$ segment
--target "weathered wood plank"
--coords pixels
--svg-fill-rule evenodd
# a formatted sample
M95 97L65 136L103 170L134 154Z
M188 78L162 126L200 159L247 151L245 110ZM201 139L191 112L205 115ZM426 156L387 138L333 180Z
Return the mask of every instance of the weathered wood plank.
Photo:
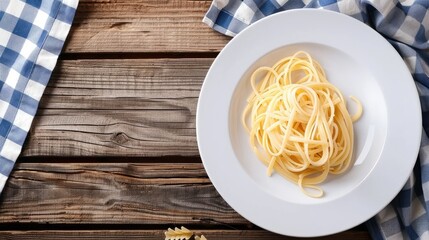
M89 163L17 163L15 168L0 198L0 223L22 223L77 224L209 224L217 225L221 224L249 224L228 205L217 192L207 177L201 163L171 164Z
M214 31L202 22L202 18L210 6L211 0L190 0L186 1L180 0L119 0L111 1L89 0L81 0L75 18L68 40L63 51L71 53L120 52L217 52L231 39Z
M60 239L79 240L83 239L116 240L128 239L151 240L159 240L164 239L164 230L112 230L84 231L74 230L72 231L0 231L0 238L5 239L13 240L17 239L21 240L40 239ZM206 230L202 229L194 232L198 234L202 234L209 240L225 239L250 240L287 240L300 239L298 238L282 236L262 230ZM342 239L367 240L371 239L367 232L350 230L345 232L325 237L317 238L309 238L307 239L331 240Z
M132 59L122 60L118 59L102 60L61 60L41 100L40 106L22 153L23 156L94 156L98 155L107 156L162 156L166 155L197 156L198 152L195 134L195 119L198 96L204 78L213 59Z
M96 230L86 231L91 225L85 224L98 224L95 229L104 228L102 224L115 224L116 228L120 228L120 224L132 224L133 228L159 225L171 227L180 226L213 226L210 230L198 228L194 231L212 239L291 239L261 230L213 230L213 227L234 228L238 226L253 226L227 205L211 184L201 164L197 163L176 164L87 163L22 163L18 162L0 198L0 239L61 239L66 236L70 239L122 239L126 238L159 239L163 235L163 230ZM324 239L369 239L368 234L360 227L330 236ZM21 229L40 227L43 223L48 228L53 225L57 228L74 223L73 231L65 230L35 230L31 231L7 230L4 224ZM123 225L126 229L130 225Z

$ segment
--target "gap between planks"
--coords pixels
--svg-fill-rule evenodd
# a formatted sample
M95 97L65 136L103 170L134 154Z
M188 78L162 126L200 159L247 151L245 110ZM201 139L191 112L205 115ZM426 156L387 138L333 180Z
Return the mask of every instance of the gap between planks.
M157 157L142 157L110 156L73 156L69 157L55 156L33 156L31 157L21 157L16 161L19 163L48 163L46 164L59 163L65 164L72 163L98 163L102 164L107 163L126 163L155 164L161 164L172 163L170 164L179 163L201 163L201 156L179 156Z
M219 52L128 52L122 53L110 52L88 53L68 53L66 52L59 55L59 60L87 60L93 59L93 60L97 59L101 60L112 59L157 59L168 58L172 59L189 58L216 58Z
M75 230L73 231L0 231L0 238L10 239L11 240L18 239L22 240L31 239L59 239L66 238L71 240L78 239L96 239L105 240L128 239L151 240L160 240L165 238L164 234L164 230L102 230L104 231L90 230L85 231L79 230ZM211 230L201 229L193 232L198 235L202 234L209 240L227 239L248 240L297 240L302 238L282 236L262 230ZM370 236L366 232L360 231L351 231L353 230L329 236L317 238L307 238L307 239L330 240L342 239L359 240L369 240Z

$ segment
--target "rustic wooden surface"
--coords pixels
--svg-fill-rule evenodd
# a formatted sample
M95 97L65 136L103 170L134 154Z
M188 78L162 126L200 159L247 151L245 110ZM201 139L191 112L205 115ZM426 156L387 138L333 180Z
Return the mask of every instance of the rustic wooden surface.
M13 240L42 239L62 239L75 240L88 239L111 240L131 239L146 240L160 240L164 239L163 234L164 230L77 230L68 230L56 231L48 230L46 231L0 231L0 238ZM261 230L221 230L199 229L193 232L199 235L202 234L208 239L225 239L240 240L244 239L249 240L297 240L301 238L286 237L278 235ZM365 232L353 232L349 231L340 234L318 238L321 240L342 240L346 239L361 240L365 240L369 238Z
M40 107L21 155L0 198L0 239L163 239L163 233L167 228L184 226L210 239L294 239L265 231L247 221L228 206L212 185L205 172L199 157L195 133L195 121L196 107L200 88L210 65L229 38L215 32L200 22L212 0L80 0L74 24L59 61L41 102ZM365 227L362 225L347 231L320 239L370 239Z
M96 0L81 0L74 24L69 39L69 43L63 50L68 53L140 52L173 52L177 53L196 52L218 52L228 42L229 38L216 33L201 22L204 14L209 8L211 0L116 0L112 1Z
M167 155L194 156L198 155L195 133L195 116L199 91L205 75L213 59L209 58L165 58L157 59L105 59L61 60L43 97L26 147L23 151L22 156L49 155L62 156L92 156L96 155L109 156L162 156Z

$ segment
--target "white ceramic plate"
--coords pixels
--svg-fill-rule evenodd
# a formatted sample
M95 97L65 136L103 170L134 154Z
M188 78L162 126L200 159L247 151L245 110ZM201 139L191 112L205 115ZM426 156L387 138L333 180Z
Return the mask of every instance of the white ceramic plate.
M414 82L402 59L391 45L370 27L350 17L330 11L302 9L282 12L263 19L252 25L229 42L213 63L205 79L199 99L197 113L197 140L204 166L215 187L228 204L244 217L258 226L277 233L293 236L319 236L331 234L351 228L369 219L389 203L401 189L415 164L421 137L421 119L420 104ZM354 166L344 175L332 177L320 186L325 190L324 198L316 199L304 195L296 185L275 174L271 178L265 175L266 168L251 151L248 135L241 125L240 119L247 97L251 92L248 75L259 66L270 66L279 59L293 54L298 50L307 51L320 62L326 73L329 81L336 85L345 96L354 95L362 102L364 110L362 118L354 124L355 138ZM353 106L348 107L353 113Z

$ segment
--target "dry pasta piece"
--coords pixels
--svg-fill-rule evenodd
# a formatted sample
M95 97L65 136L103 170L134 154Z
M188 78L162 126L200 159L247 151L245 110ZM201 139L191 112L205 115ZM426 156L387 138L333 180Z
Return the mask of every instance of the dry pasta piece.
M174 230L170 228L164 233L165 235L165 240L189 240L193 235L193 233L189 230L186 228L182 226L180 229L176 227Z
M260 160L267 166L267 175L271 175L273 171L296 183L304 193L312 197L323 197L324 191L318 185L324 181L329 174L342 174L349 168L353 151L354 135L352 122L360 118L362 111L362 106L356 98L351 98L358 106L358 110L352 119L346 107L346 102L341 92L332 84L328 81L322 68L308 53L301 51L291 56L280 60L272 67L260 67L253 72L250 81L253 91L247 101L247 105L242 116L242 124L249 133L251 147Z
M199 236L201 237L197 236L195 236L195 240L207 240L204 235Z

